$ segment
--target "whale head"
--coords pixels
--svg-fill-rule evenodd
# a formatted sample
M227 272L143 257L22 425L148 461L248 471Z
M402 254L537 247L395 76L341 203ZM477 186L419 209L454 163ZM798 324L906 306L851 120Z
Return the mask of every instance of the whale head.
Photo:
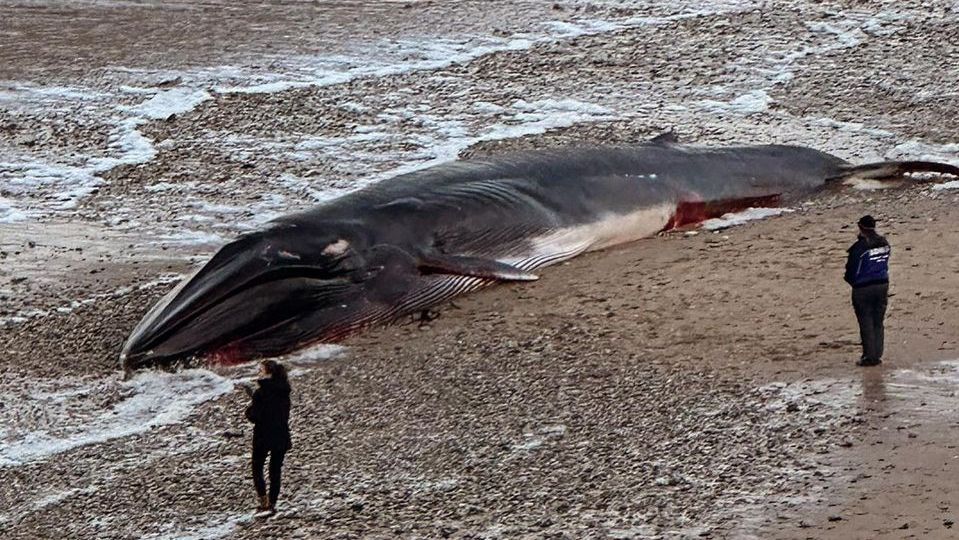
M282 354L311 343L338 340L378 314L391 298L404 293L411 262L402 250L371 245L362 227L347 223L329 223L309 226L295 223L275 223L266 229L245 235L222 247L209 261L180 283L153 306L131 333L120 354L121 365L128 371L142 367L167 366L199 360L211 360L216 363L233 363ZM383 280L383 273L396 275Z

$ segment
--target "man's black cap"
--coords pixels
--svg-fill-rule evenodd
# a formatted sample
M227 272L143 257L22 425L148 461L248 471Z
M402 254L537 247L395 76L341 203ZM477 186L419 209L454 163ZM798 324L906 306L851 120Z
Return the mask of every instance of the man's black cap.
M870 215L865 215L859 219L858 224L861 227L869 229L874 229L876 226L876 220Z

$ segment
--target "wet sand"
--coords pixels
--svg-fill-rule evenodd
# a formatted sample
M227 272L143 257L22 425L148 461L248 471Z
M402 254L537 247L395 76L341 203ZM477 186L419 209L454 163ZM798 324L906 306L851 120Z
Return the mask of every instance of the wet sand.
M375 329L349 341L344 354L318 362L294 361L294 449L288 457L281 515L267 521L252 520L242 393L218 394L168 423L0 466L0 530L9 538L332 537L950 538L959 496L954 484L957 385L959 355L958 194L920 184L897 190L828 192L782 216L720 232L656 237L549 268L535 284L492 288L442 308L439 320ZM859 161L921 155L954 159L955 132L941 119L955 116L957 72L937 60L955 54L955 12L899 3L869 11L853 5L789 3L773 9L689 16L478 56L456 64L266 93L216 93L185 112L137 125L157 150L152 160L116 166L75 208L53 209L46 198L0 192L38 217L0 225L0 380L12 397L1 407L3 444L21 449L29 429L65 430L79 419L107 417L133 398L116 371L118 348L147 306L219 243L272 212L298 209L378 174L443 156L440 147L462 157L575 142L636 142L672 126L683 140L714 144L736 141L802 143ZM663 17L674 13L641 4L529 3L482 8L471 3L413 2L388 13L352 20L347 2L331 8L343 34L308 40L310 5L283 4L269 15L237 8L237 28L260 20L264 29L238 40L227 23L213 46L167 50L159 30L141 31L144 22L217 27L199 3L169 4L146 19L143 6L40 9L33 3L5 4L4 44L17 35L22 48L0 47L7 56L3 79L108 90L126 84L207 90L219 81L195 76L197 66L246 62L285 23L299 37L281 56L313 54L358 33L373 39L479 32L491 26L510 36L544 19ZM855 322L841 271L855 218L875 214L895 249L885 365L860 370ZM3 156L102 153L117 126L75 104L64 115L28 108L4 107ZM82 13L95 23L82 32L60 35L57 21ZM128 21L111 46L93 46L106 30L97 21ZM77 57L96 69L54 74ZM34 64L27 51L40 40L51 44ZM227 387L251 369L221 370ZM131 33L143 34L142 48L126 46ZM369 128L384 137L349 139ZM143 99L120 92L121 105ZM34 135L34 124L54 135Z

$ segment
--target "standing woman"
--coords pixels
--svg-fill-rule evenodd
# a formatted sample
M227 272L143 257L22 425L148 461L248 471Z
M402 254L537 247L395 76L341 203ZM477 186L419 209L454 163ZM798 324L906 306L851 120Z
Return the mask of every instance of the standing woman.
M258 510L274 512L281 483L281 470L286 452L292 447L289 427L290 401L290 388L286 368L281 364L272 360L264 360L260 364L258 387L252 394L252 402L246 410L246 416L254 425L252 451L252 466L254 483L259 503ZM270 457L269 472L270 484L268 497L264 480L264 466L268 453Z

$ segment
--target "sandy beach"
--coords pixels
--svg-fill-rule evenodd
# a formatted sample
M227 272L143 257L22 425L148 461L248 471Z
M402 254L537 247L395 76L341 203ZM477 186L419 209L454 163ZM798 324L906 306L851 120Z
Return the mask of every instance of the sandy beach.
M13 538L953 538L959 512L957 419L959 379L959 190L926 176L889 189L849 186L828 190L775 216L715 231L701 229L664 234L546 268L536 283L493 287L441 307L434 322L405 321L284 359L292 365L294 448L288 456L278 516L253 519L245 397L237 385L255 376L253 366L144 373L123 381L117 358L122 342L150 305L226 240L273 219L402 172L453 159L572 144L640 142L670 129L689 144L801 143L856 162L912 158L959 163L953 119L959 111L959 11L950 4L714 1L671 6L642 1L408 2L40 2L0 0L0 387L0 534ZM876 215L894 250L884 365L858 369L859 337L842 268L860 214Z

